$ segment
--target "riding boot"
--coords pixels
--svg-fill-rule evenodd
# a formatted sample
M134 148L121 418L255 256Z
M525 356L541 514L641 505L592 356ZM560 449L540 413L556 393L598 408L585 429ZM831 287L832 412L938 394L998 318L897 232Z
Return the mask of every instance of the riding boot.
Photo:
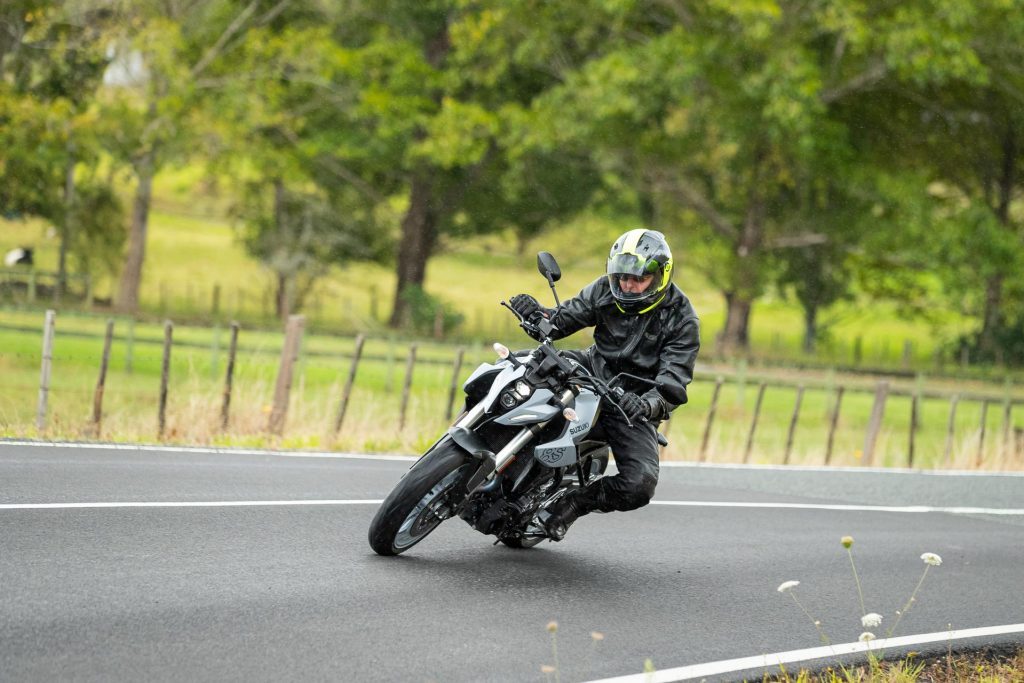
M551 540L556 541L562 541L568 529L576 519L590 511L580 500L580 490L572 490L559 498L549 507L541 511L538 515L538 520Z

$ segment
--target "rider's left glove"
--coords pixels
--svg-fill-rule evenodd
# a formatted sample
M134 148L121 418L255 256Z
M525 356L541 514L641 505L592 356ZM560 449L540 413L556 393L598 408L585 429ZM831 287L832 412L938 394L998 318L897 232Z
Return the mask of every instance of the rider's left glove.
M530 320L532 315L543 310L541 306L535 298L527 294L518 294L510 298L509 302L512 309L516 311L523 319Z
M630 422L637 422L643 419L649 418L651 414L651 408L648 402L636 394L631 392L626 392L618 402L620 406L626 414Z

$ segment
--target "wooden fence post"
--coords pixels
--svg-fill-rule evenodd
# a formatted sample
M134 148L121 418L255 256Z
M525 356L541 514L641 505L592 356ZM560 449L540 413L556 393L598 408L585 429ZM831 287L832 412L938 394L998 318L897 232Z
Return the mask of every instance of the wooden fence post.
M948 465L951 461L955 430L955 420L958 404L960 399L960 395L954 395L951 399L947 431L947 435L944 453L944 464Z
M114 320L110 319L107 322L99 375L94 394L93 411L93 434L95 438L99 438L101 433L102 411L102 405L105 387L105 383L112 343L114 326Z
M415 343L410 345L406 369L405 379L403 385L400 411L399 430L404 429L406 418L408 404L411 388L416 358L417 345Z
M233 387L233 377L234 373L237 349L237 344L240 326L236 320L231 323L231 333L229 345L227 365L221 412L221 431L226 431L229 423L229 415L232 391Z
M983 460L984 444L986 433L988 407L989 401L987 400L982 400L982 405L980 423L980 430L978 448L976 458L975 466L980 467Z
M269 417L267 430L272 434L280 436L283 432L287 414L295 362L298 358L301 340L305 319L303 315L289 315L286 327L284 344L283 344L272 409Z
M161 380L158 411L158 440L162 440L164 436L166 425L166 411L168 388L171 348L172 348L173 324L170 320L166 320L164 327L164 338L163 353L161 369Z
M749 458L752 450L752 446L766 387L766 382L761 382L758 389L754 410L744 453L743 462L745 464L749 462Z
M346 412L352 390L365 341L365 337L362 333L356 337L353 355L348 376L343 391L339 407L333 427L332 438L337 436L340 431Z
M918 426L919 396L916 392L911 396L911 406L909 432L908 447L908 467L911 468L913 467L915 453L915 435Z
M134 318L129 318L128 323L128 329L126 341L125 360L125 369L126 373L131 374L133 373L134 330L135 321Z
M450 421L452 417L456 393L465 351L464 347L459 347L457 351L454 363L453 372L449 393L447 407L445 415L445 420Z
M221 287L219 283L215 283L212 292L211 313L214 317L219 316L220 312L221 291Z
M873 464L874 452L884 413L889 386L887 381L880 381L877 386L874 402L865 439L864 447L862 456L864 464L869 466Z
M722 385L724 381L722 377L718 377L712 397L702 443L699 461L705 462L710 435L716 412L718 399Z
M799 414L805 389L803 385L798 386L795 405L788 432L783 464L789 464L790 456L796 428L798 422Z
M40 386L37 405L36 424L37 429L41 432L45 430L52 361L52 356L56 313L52 309L46 311L44 324L40 381Z
M1003 419L1002 442L1001 451L1004 458L1009 458L1012 453L1011 435L1012 429L1012 403L1009 397L1004 400L1003 413Z
M825 457L825 465L828 465L830 462L834 444L834 438L840 413L841 405L845 389L841 384L836 390L835 405L831 416L828 436Z
M444 336L444 308L439 306L436 310L433 325L433 335L436 340L441 340Z
M394 383L393 379L395 362L395 340L394 336L389 336L386 354L386 367L384 388L386 393L390 394L394 389Z

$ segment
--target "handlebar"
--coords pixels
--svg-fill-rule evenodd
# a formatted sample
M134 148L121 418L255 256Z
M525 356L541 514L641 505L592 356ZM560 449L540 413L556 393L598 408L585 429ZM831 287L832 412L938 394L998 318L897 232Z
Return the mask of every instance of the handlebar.
M625 372L620 372L607 382L596 375L588 371L581 365L577 364L570 382L574 381L578 384L590 386L598 395L616 408L629 426L633 426L628 416L618 402L626 394L621 386L615 386L624 378L655 387L661 387L662 383ZM500 305L506 308L514 314L519 321L520 327L535 339L540 335L539 341L544 345L550 345L550 333L556 328L546 319L542 321L542 325L534 324L522 316L509 304L505 300L501 300ZM646 424L650 421L642 416L641 421ZM558 353L552 348L551 353Z

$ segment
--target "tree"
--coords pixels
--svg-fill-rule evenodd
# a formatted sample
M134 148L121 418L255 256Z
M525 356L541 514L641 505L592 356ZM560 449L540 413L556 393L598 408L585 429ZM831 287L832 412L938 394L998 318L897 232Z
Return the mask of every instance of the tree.
M390 325L403 326L411 320L409 293L422 290L428 261L443 234L458 235L512 225L532 230L581 206L592 186L585 176L578 185L566 181L565 174L558 180L562 195L545 197L541 183L559 174L558 165L579 155L539 147L516 154L511 147L525 140L517 123L529 117L534 98L559 81L557 75L541 69L536 56L515 42L532 8L550 17L562 12L575 16L578 11L547 7L537 2L468 2L464 0L391 0L369 3L352 0L344 5L345 22L338 29L339 42L352 49L362 67L361 93L355 116L374 134L370 148L387 177L397 179L406 194L397 243L397 283ZM570 42L567 38L545 48L543 55Z
M56 227L60 242L58 266L58 293L64 293L69 254L77 259L80 271L88 272L98 263L108 264L123 240L120 204L108 183L95 178L102 148L103 120L98 116L95 99L107 63L103 36L111 15L107 10L86 8L80 11L60 3L31 2L14 4L1 18L4 38L0 40L0 117L0 140L5 151L0 196L5 213L16 212L37 215L49 220ZM79 175L84 173L89 185L79 189Z
M166 162L185 156L190 150L190 142L204 127L203 111L199 107L196 85L227 51L243 39L248 29L273 21L279 14L282 3L269 0L253 0L241 8L231 0L202 3L167 3L150 1L119 5L117 29L111 36L122 78L117 89L108 94L104 114L119 123L118 135L113 141L112 149L121 161L129 165L136 179L128 241L117 304L125 312L136 312L144 262L153 177Z

